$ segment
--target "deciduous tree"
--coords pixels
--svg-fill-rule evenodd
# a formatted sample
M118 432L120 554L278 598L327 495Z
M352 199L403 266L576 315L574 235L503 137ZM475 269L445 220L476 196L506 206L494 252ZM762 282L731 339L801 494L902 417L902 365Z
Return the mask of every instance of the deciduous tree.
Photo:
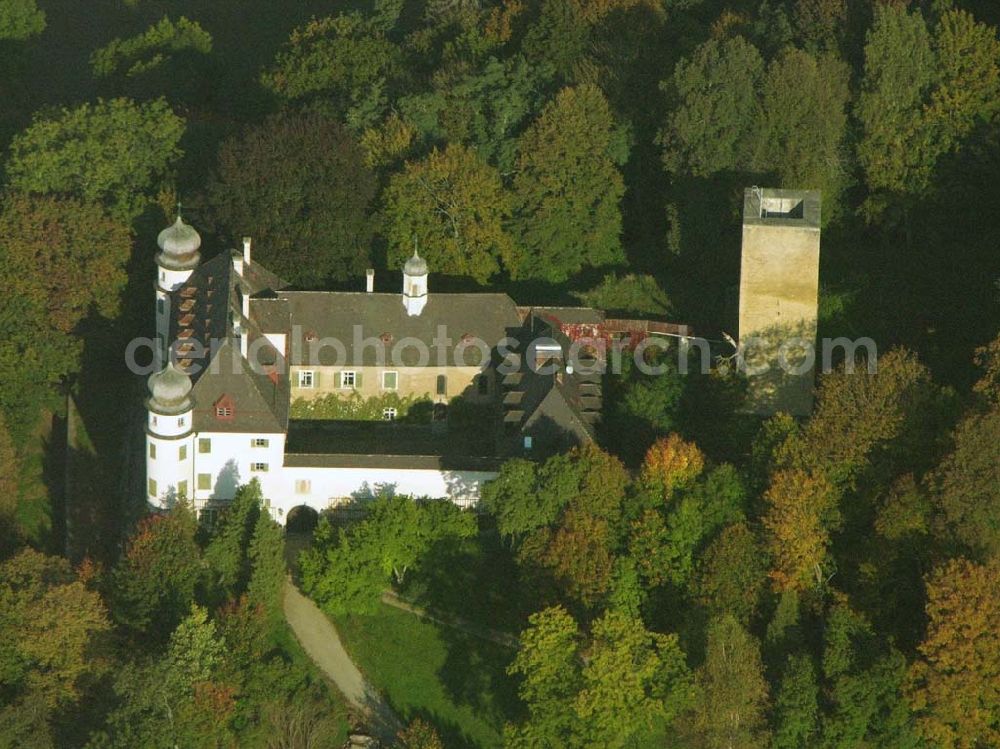
M843 141L846 130L850 72L848 66L832 52L815 56L795 48L788 48L768 65L763 81L761 104L763 111L763 125L757 133L755 162L759 171L776 173L779 187L820 189L822 193L824 223L838 211L841 190L846 182Z
M450 144L443 150L434 149L424 160L407 162L402 172L393 176L385 192L386 220L385 236L389 243L389 264L400 268L416 247L434 272L471 277L483 283L503 267L513 268L520 262L514 245L504 227L511 210L510 199L496 170L481 160L473 150L457 144Z
M209 54L212 48L212 36L196 22L181 16L176 23L165 16L141 34L126 39L116 38L91 54L91 63L95 76L104 77L120 72L129 77L140 75L161 66L176 54L188 51Z
M365 154L348 131L335 121L319 114L284 114L272 117L238 137L225 141L220 147L216 172L209 182L205 197L215 229L235 243L244 235L251 235L259 248L254 256L286 280L306 286L315 286L361 274L370 263L371 222L369 214L376 187L375 178L365 164Z
M809 588L820 585L824 580L823 568L830 542L829 531L835 511L836 495L828 481L820 474L811 474L798 469L776 473L764 497L767 507L763 522L767 535L767 547L773 562L771 577L777 590Z
M126 283L125 267L132 250L131 233L127 226L107 216L101 206L84 203L76 199L51 196L7 194L0 205L0 281L9 292L18 294L29 303L45 309L48 323L61 334L70 334L92 309L105 317L113 317L119 309L121 293Z
M744 169L751 163L755 145L753 134L755 125L761 121L761 105L758 95L764 73L764 63L758 50L741 36L721 41L712 39L699 46L692 56L677 63L671 82L662 84L674 107L660 136L665 164L669 172L703 177L724 171Z
M660 492L665 499L669 499L676 488L688 486L701 475L705 465L705 456L695 444L684 440L674 432L666 437L660 439L648 450L643 467L643 480Z
M697 691L692 713L692 721L684 732L690 741L689 746L717 749L764 747L769 745L766 718L768 699L768 687L764 676L759 644L731 615L724 615L709 623L705 664L696 673Z
M36 0L0 0L0 40L24 40L42 32L46 26L46 15L37 5Z
M935 523L938 533L945 539L959 543L985 560L1000 553L1000 459L1000 409L984 414L972 414L960 423L954 432L954 449L943 461L938 470L932 500L939 514Z
M385 34L396 20L391 14L367 18L359 12L347 12L334 17L314 19L293 31L286 46L278 54L273 67L262 74L261 81L264 87L286 100L326 97L332 101L334 115L345 118L358 130L373 124L385 108L387 91L390 81L399 71L401 60L400 51ZM391 3L380 3L381 8L388 9Z
M31 549L26 549L0 564L0 636L0 682L9 696L34 700L48 712L80 701L89 680L100 676L107 666L107 642L103 639L110 628L106 609L98 594L78 579L64 559L46 556Z
M982 566L964 559L952 559L937 569L927 579L927 634L919 647L920 657L911 669L907 693L911 705L917 716L917 726L924 738L934 746L968 749L1000 743L1000 608L996 594L1000 579L1000 569L995 559Z
M10 186L19 191L44 194L55 193L69 194L86 201L104 203L115 218L124 221L132 221L150 202L150 194L167 175L169 169L180 155L179 142L184 130L184 120L175 115L163 99L139 104L123 97L63 110L54 115L37 115L31 125L12 140L6 169Z
M518 245L525 253L515 271L519 277L536 277L555 282L564 280L587 266L597 267L621 263L624 259L620 236L622 229L620 203L624 193L624 181L615 164L624 161L609 104L600 89L590 83L562 90L521 137L514 181L515 207L513 223Z
M188 612L194 597L195 588L201 575L201 552L195 540L197 522L191 509L183 502L178 502L168 513L143 518L127 542L125 551L111 575L112 612L115 619L135 633L148 633L166 637Z
M698 563L694 586L698 600L712 612L718 614L729 613L746 625L756 610L768 572L767 559L761 546L751 530L745 523L737 523L723 528L719 534L706 548Z
M532 747L572 745L578 726L573 703L582 685L580 656L581 638L578 625L562 607L552 607L531 615L528 628L522 633L520 649L508 670L509 674L522 677L517 691L528 712L528 719L519 725L507 724L504 730L505 745L515 749L528 749Z
M620 612L610 611L592 625L592 639L581 674L582 688L575 701L575 711L586 739L583 745L616 748L627 746L630 740L643 729L651 728L659 720L669 724L690 704L692 688L690 675L676 635L663 635L646 630L641 620L630 618Z

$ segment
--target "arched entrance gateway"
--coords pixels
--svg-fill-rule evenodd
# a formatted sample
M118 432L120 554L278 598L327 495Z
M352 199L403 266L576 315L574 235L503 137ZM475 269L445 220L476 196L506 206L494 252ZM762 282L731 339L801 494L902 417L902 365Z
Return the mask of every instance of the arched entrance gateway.
M307 505L297 505L288 512L286 518L286 531L290 533L307 533L314 530L318 522L319 516L317 511Z

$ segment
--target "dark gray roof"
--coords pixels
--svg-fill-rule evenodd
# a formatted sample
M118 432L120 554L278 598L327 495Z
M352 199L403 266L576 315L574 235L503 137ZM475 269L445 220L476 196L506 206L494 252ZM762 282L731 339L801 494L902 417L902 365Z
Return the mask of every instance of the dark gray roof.
M413 347L396 345L405 339L415 339L431 347L443 327L443 337L451 338L450 343L430 349L430 360L422 364L437 365L440 349L448 365L454 364L453 352L465 337L481 340L492 349L507 335L521 325L521 318L513 301L506 294L488 293L456 294L430 293L426 305L419 316L408 316L400 293L298 292L289 291L278 294L279 298L287 300L293 341L297 327L302 345L290 345L290 363L294 365L315 364L327 366L339 363L357 366L377 366L380 348L386 363L391 363L394 346L400 357L399 363L408 366L422 365L418 353ZM317 360L310 358L308 340L313 339L336 339L344 345L347 357L345 362L337 362L337 351L331 346L320 347ZM282 313L277 305L260 304L267 317L266 325L273 325ZM386 345L371 345L355 348L355 342L367 339ZM471 354L467 363L476 363Z
M263 333L275 333L286 334L290 333L289 303L287 299L274 296L258 296L251 297L250 304L250 317Z
M594 325L602 323L606 316L603 310L587 307L536 307L524 308L532 314L544 318L557 325L562 324L587 324Z
M194 402L194 429L200 432L237 432L282 433L287 429L289 396L288 377L283 372L284 366L279 362L270 374L255 370L240 354L238 343L230 337L219 347L207 369L199 375L192 391ZM217 416L216 408L225 397L233 406L233 418L224 419Z
M567 359L570 340L555 328L555 321L532 310L519 337L526 342L538 337L552 338L562 347L562 361L558 371L549 373L537 372L526 353L526 345L519 350L520 364L518 371L508 373L501 380L501 404L504 411L505 437L501 450L509 454L521 454L523 450L523 437L532 436L534 450L541 452L564 450L597 439L594 425L600 416L601 400L601 377L596 374L567 373L563 367Z
M324 422L292 421L289 426L285 462L288 466L323 467L421 468L451 470L495 470L500 462L495 456L492 435L488 429L479 430L471 436L464 430L451 431L431 425L378 422Z
M250 346L259 352L254 367L241 356L233 325L241 318L240 294L262 293L285 284L270 272L255 264L245 267L243 278L236 274L233 267L234 251L221 253L198 267L184 284L171 295L170 334L174 354L179 364L186 365L194 386L191 393L195 402L194 423L197 431L266 432L283 432L288 421L289 387L283 355L271 346L252 323L242 322L249 330ZM216 405L223 395L228 395L233 404L234 418L227 420L216 419Z

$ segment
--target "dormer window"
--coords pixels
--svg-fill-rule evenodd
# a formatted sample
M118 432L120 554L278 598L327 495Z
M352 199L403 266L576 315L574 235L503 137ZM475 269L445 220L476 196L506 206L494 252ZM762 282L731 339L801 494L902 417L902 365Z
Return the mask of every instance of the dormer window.
M231 421L235 415L235 410L234 403L231 397L227 395L224 395L218 399L214 405L215 415L216 419L223 421Z

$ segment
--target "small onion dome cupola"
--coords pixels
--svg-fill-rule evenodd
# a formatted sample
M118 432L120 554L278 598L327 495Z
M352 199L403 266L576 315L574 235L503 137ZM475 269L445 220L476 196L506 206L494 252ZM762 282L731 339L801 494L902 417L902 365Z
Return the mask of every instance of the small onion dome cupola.
M406 262L403 271L403 300L408 316L416 316L420 314L427 302L428 288L428 266L426 261L418 255L415 248L414 253Z
M149 409L161 414L173 415L182 413L192 408L190 397L192 386L190 376L173 364L172 360L168 362L164 369L151 375L148 380L148 386L151 396L148 402Z
M178 213L175 223L160 232L157 241L160 251L157 256L157 263L165 268L177 270L186 270L195 268L200 260L199 250L201 243L201 238L198 232L191 226L185 223Z
M406 276L426 276L428 273L428 266L426 260L420 257L415 248L413 256L406 261L403 271Z

